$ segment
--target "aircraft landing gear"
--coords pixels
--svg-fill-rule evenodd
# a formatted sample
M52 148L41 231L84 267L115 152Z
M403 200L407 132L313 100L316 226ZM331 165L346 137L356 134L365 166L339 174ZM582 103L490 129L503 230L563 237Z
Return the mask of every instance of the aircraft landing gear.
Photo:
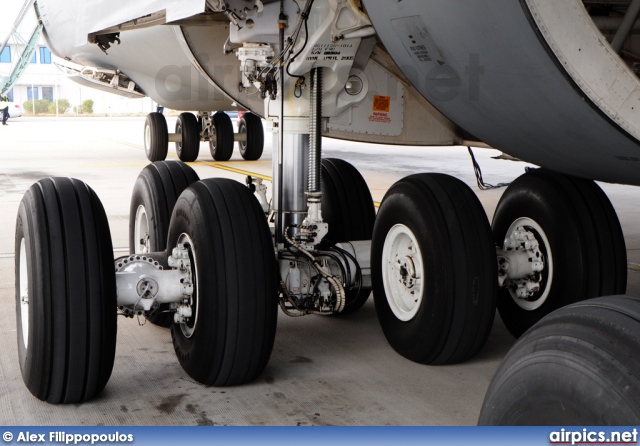
M408 177L396 183L386 194L378 214L373 234L371 259L374 296L378 318L388 342L401 355L413 361L428 364L449 364L464 361L475 355L483 346L491 329L495 312L496 272L495 251L487 218L477 197L465 184L454 178L439 174L421 174Z
M188 262L193 280L193 293L186 305L187 313L178 313L172 325L172 336L177 357L181 365L192 378L207 385L224 386L243 384L252 380L262 372L269 359L274 342L277 317L277 293L276 264L271 235L263 210L248 188L235 181L223 179L211 179L198 182L184 192L178 200L169 229L168 246L188 252Z
M628 296L616 296L585 301L565 307L544 318L519 339L500 366L486 394L478 424L483 425L637 425L640 420L640 362L637 353L640 348L640 298Z
M627 278L626 248L620 224L610 201L595 182L564 176L540 169L530 171L513 182L500 201L494 217L493 230L496 240L504 240L499 256L501 290L498 299L498 309L505 324L514 336L522 336L500 366L486 395L479 421L483 425L605 424L610 425L636 425L640 419L640 364L635 353L640 346L640 300L627 295L587 300L594 297L625 293Z
M240 154L244 160L259 160L262 156L264 145L264 131L261 119L252 113L246 112L238 122L238 133L235 138L238 142Z
M113 249L107 220L103 207L94 192L82 182L66 178L43 179L29 189L21 202L17 219L16 239L16 300L19 358L23 379L30 392L39 399L51 403L79 403L89 400L102 391L110 377L114 362L116 339L116 288L113 261Z
M501 286L498 296L498 309L505 325L514 336L518 337L546 315L563 306L582 300L605 295L623 294L626 290L627 274L626 250L622 231L616 213L608 199L595 182L568 177L543 170L532 170L514 181L504 194L497 207L492 225L494 237L500 249L498 254Z
M182 162L193 162L198 158L201 141L209 142L211 155L215 161L227 161L232 157L234 141L238 142L241 156L246 160L258 160L262 156L264 145L264 131L261 119L248 111L238 122L238 134L234 133L233 126L231 119L226 113L220 112L213 114L202 111L197 119L192 113L181 113L177 119L175 133L168 133L166 118L163 114L154 112L148 115L145 122L144 135L145 154L151 162L164 161L168 153L168 144L174 141L176 148L176 153Z
M136 181L131 200L129 226L129 244L130 252L134 254L144 254L162 252L167 249L167 237L171 215L178 198L187 187L200 180L197 174L188 164L176 161L159 161L144 168ZM169 311L168 305L161 305L153 312L147 315L147 319L154 324L165 327L170 327L173 316Z
M168 129L166 119L163 114L155 112L148 115L145 122L144 133L144 143L146 155L150 162L161 161L167 158L169 140Z
M199 154L200 144L200 131L197 118L191 113L181 113L176 121L175 135L180 135L180 142L176 142L176 152L180 160L184 162L192 162L196 160Z

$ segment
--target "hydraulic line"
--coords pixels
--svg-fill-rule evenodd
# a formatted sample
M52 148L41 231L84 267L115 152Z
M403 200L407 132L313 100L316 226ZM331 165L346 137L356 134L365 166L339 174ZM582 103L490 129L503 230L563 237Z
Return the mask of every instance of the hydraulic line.
M277 246L284 243L283 233L284 229L284 215L282 210L284 193L283 192L283 185L284 171L283 167L284 149L284 110L285 92L284 65L280 60L279 65L279 85L280 101L279 105L278 142L278 172L277 170L278 185L277 198L278 208L276 218L275 242ZM284 47L285 43L285 30L287 26L287 18L284 13L284 0L280 1L280 11L278 24L279 28L279 41L281 51Z

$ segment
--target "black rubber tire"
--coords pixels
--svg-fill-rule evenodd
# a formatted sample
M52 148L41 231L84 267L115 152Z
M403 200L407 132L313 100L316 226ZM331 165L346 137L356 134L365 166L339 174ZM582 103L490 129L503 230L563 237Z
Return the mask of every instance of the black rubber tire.
M492 228L496 244L502 246L508 227L519 218L527 217L539 224L546 234L553 258L553 280L536 295L533 300L543 295L545 288L549 289L548 297L540 307L534 310L525 310L517 304L508 289L503 288L498 291L498 309L505 326L517 338L549 313L566 305L590 298L624 293L626 289L627 275L626 249L623 234L615 211L604 193L595 182L565 176L540 169L532 170L515 180L504 193L495 211Z
M129 233L129 245L130 253L140 253L142 248L135 236L136 215L140 206L144 207L148 219L149 237L148 252L164 252L167 248L167 238L171 215L177 199L186 188L199 180L197 173L188 165L179 161L161 161L149 165L142 170L135 183L130 206ZM172 313L165 312L168 308L168 303L160 306L159 310L147 317L150 322L163 327L170 327L173 317Z
M115 358L117 304L112 242L105 212L96 194L83 182L67 178L51 178L39 181L27 191L19 207L15 235L16 303L19 360L23 379L30 392L39 399L51 403L79 403L92 399L104 389L111 375ZM20 266L22 259L21 250L24 241L25 270L28 278L28 307L25 314L28 321L27 342L23 339Z
M264 144L264 130L261 119L252 113L248 112L238 121L238 133L241 134L246 133L247 137L247 142L238 142L239 150L243 159L250 161L259 160L263 154Z
M234 131L231 119L226 113L218 112L212 116L215 133L210 141L210 150L212 158L216 161L228 161L231 157L233 153L234 141Z
M278 273L271 235L263 210L249 189L237 182L226 179L209 179L192 184L179 198L172 216L168 242L170 246L176 245L181 234L187 234L192 239L196 278L195 293L193 332L190 338L183 333L182 325L173 324L171 329L175 352L182 367L195 380L206 385L229 386L242 384L254 380L265 369L273 347L276 327L278 302L277 289Z
M487 217L478 199L468 186L455 178L440 174L418 174L401 180L391 187L384 199L377 216L373 234L371 263L374 297L378 318L388 342L401 355L413 361L426 364L448 364L462 362L474 356L485 344L494 320L497 279L496 253ZM404 322L395 315L388 301L383 280L383 248L389 232L394 226L400 224L411 230L422 253L428 253L422 260L424 272L421 300L416 315Z
M639 297L617 296L584 301L561 309L544 318L520 338L499 367L486 394L478 424L484 425L546 425L565 426L588 425L640 425L640 359L637 353L640 349L640 301Z
M168 140L168 128L166 120L163 114L155 112L148 114L145 123L144 136L145 152L148 160L152 162L165 160L167 156L169 143Z
M200 132L198 122L198 120L194 114L186 112L180 114L177 119L175 133L182 135L182 142L180 143L176 142L175 145L177 154L180 160L184 162L193 162L198 158L200 147Z
M354 166L341 159L322 159L321 187L323 192L322 199L322 212L323 218L329 225L329 232L323 242L329 245L352 241L371 240L375 221L375 209L370 191L363 177ZM361 308L368 299L372 288L365 287L358 290L347 292L345 308L341 314L349 314Z

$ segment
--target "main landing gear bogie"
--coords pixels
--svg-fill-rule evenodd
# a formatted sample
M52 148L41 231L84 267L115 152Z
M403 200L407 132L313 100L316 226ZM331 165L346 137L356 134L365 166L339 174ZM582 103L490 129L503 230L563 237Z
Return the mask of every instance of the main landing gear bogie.
M132 254L143 254L163 252L167 250L167 237L171 215L179 196L188 186L200 180L197 174L188 164L176 161L160 161L149 165L143 169L135 183L130 206L129 233L129 249ZM165 327L169 327L173 318L166 305L161 305L155 312L147 315L147 319L154 324Z
M207 112L201 112L198 117L189 112L181 113L176 120L175 133L169 133L166 119L163 114L154 112L149 114L145 122L144 133L144 143L146 156L152 162L165 160L168 154L169 143L174 142L177 156L182 162L193 162L199 157L200 142L208 142L212 158L216 161L227 161L232 157L234 142L238 142L240 154L244 160L259 160L262 155L264 147L264 131L261 119L255 114L248 112L238 119L238 133L234 133L232 121L228 114L221 112L211 114Z
M398 353L415 362L435 365L462 362L476 355L487 341L495 313L497 288L500 282L501 315L512 333L566 302L561 297L573 289L566 284L568 274L576 274L597 289L585 295L624 290L626 258L620 226L609 200L594 183L535 170L515 181L502 197L491 229L477 196L460 180L441 174L417 174L399 181L387 192L377 216L365 181L353 166L336 158L321 161L323 195L311 204L323 206L327 230L307 219L286 229L287 248L279 251L268 225L269 203L254 197L258 189L225 179L200 180L191 167L179 161L157 162L146 167L136 181L130 207L130 254L113 264L108 222L98 198L82 181L66 179L43 180L29 190L21 204L16 235L16 302L20 361L25 384L36 397L53 403L86 401L100 392L109 378L115 357L115 306L124 316L145 316L157 325L170 326L177 359L191 378L208 385L225 386L251 382L265 369L274 344L278 304L289 315L350 313L364 305L372 287L377 314L387 340ZM510 368L496 378L508 384L496 384L486 406L501 408L512 381ZM69 317L68 305L88 317ZM524 346L518 360L528 361L531 354ZM588 287L582 287L570 299L582 299ZM562 229L547 214L562 217ZM570 253L573 271L563 269ZM504 240L496 251L493 237ZM597 252L603 260L585 260ZM486 415L489 423L503 415ZM57 351L53 358L44 352Z

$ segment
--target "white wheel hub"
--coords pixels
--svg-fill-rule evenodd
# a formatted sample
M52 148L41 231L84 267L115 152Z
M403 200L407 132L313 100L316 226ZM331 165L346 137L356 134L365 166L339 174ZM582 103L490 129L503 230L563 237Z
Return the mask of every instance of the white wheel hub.
M25 239L23 238L20 245L20 252L19 277L20 283L19 287L20 305L20 312L22 337L25 348L28 348L29 332L29 296L28 292L29 288L28 269Z
M169 265L175 269L178 269L190 276L186 281L191 285L191 294L185 298L183 302L175 307L174 322L180 325L181 331L186 338L191 338L195 331L198 319L198 285L196 252L192 239L188 234L182 233L178 239L177 247L173 249L172 254L168 259Z
M148 253L150 252L149 222L145 207L141 205L137 208L134 225L134 234L135 254Z
M533 311L541 307L549 296L553 279L553 258L550 244L545 232L537 222L527 217L522 217L513 222L507 231L504 243L504 251L499 257L499 274L504 282L503 286L507 287L513 299L519 307L527 311Z
M402 321L409 321L413 319L419 310L423 299L423 279L424 275L423 258L416 238L412 231L404 225L398 224L391 228L385 239L382 256L383 284L388 303L395 316Z
M145 125L145 148L147 152L150 150L151 144L151 129L150 125Z

